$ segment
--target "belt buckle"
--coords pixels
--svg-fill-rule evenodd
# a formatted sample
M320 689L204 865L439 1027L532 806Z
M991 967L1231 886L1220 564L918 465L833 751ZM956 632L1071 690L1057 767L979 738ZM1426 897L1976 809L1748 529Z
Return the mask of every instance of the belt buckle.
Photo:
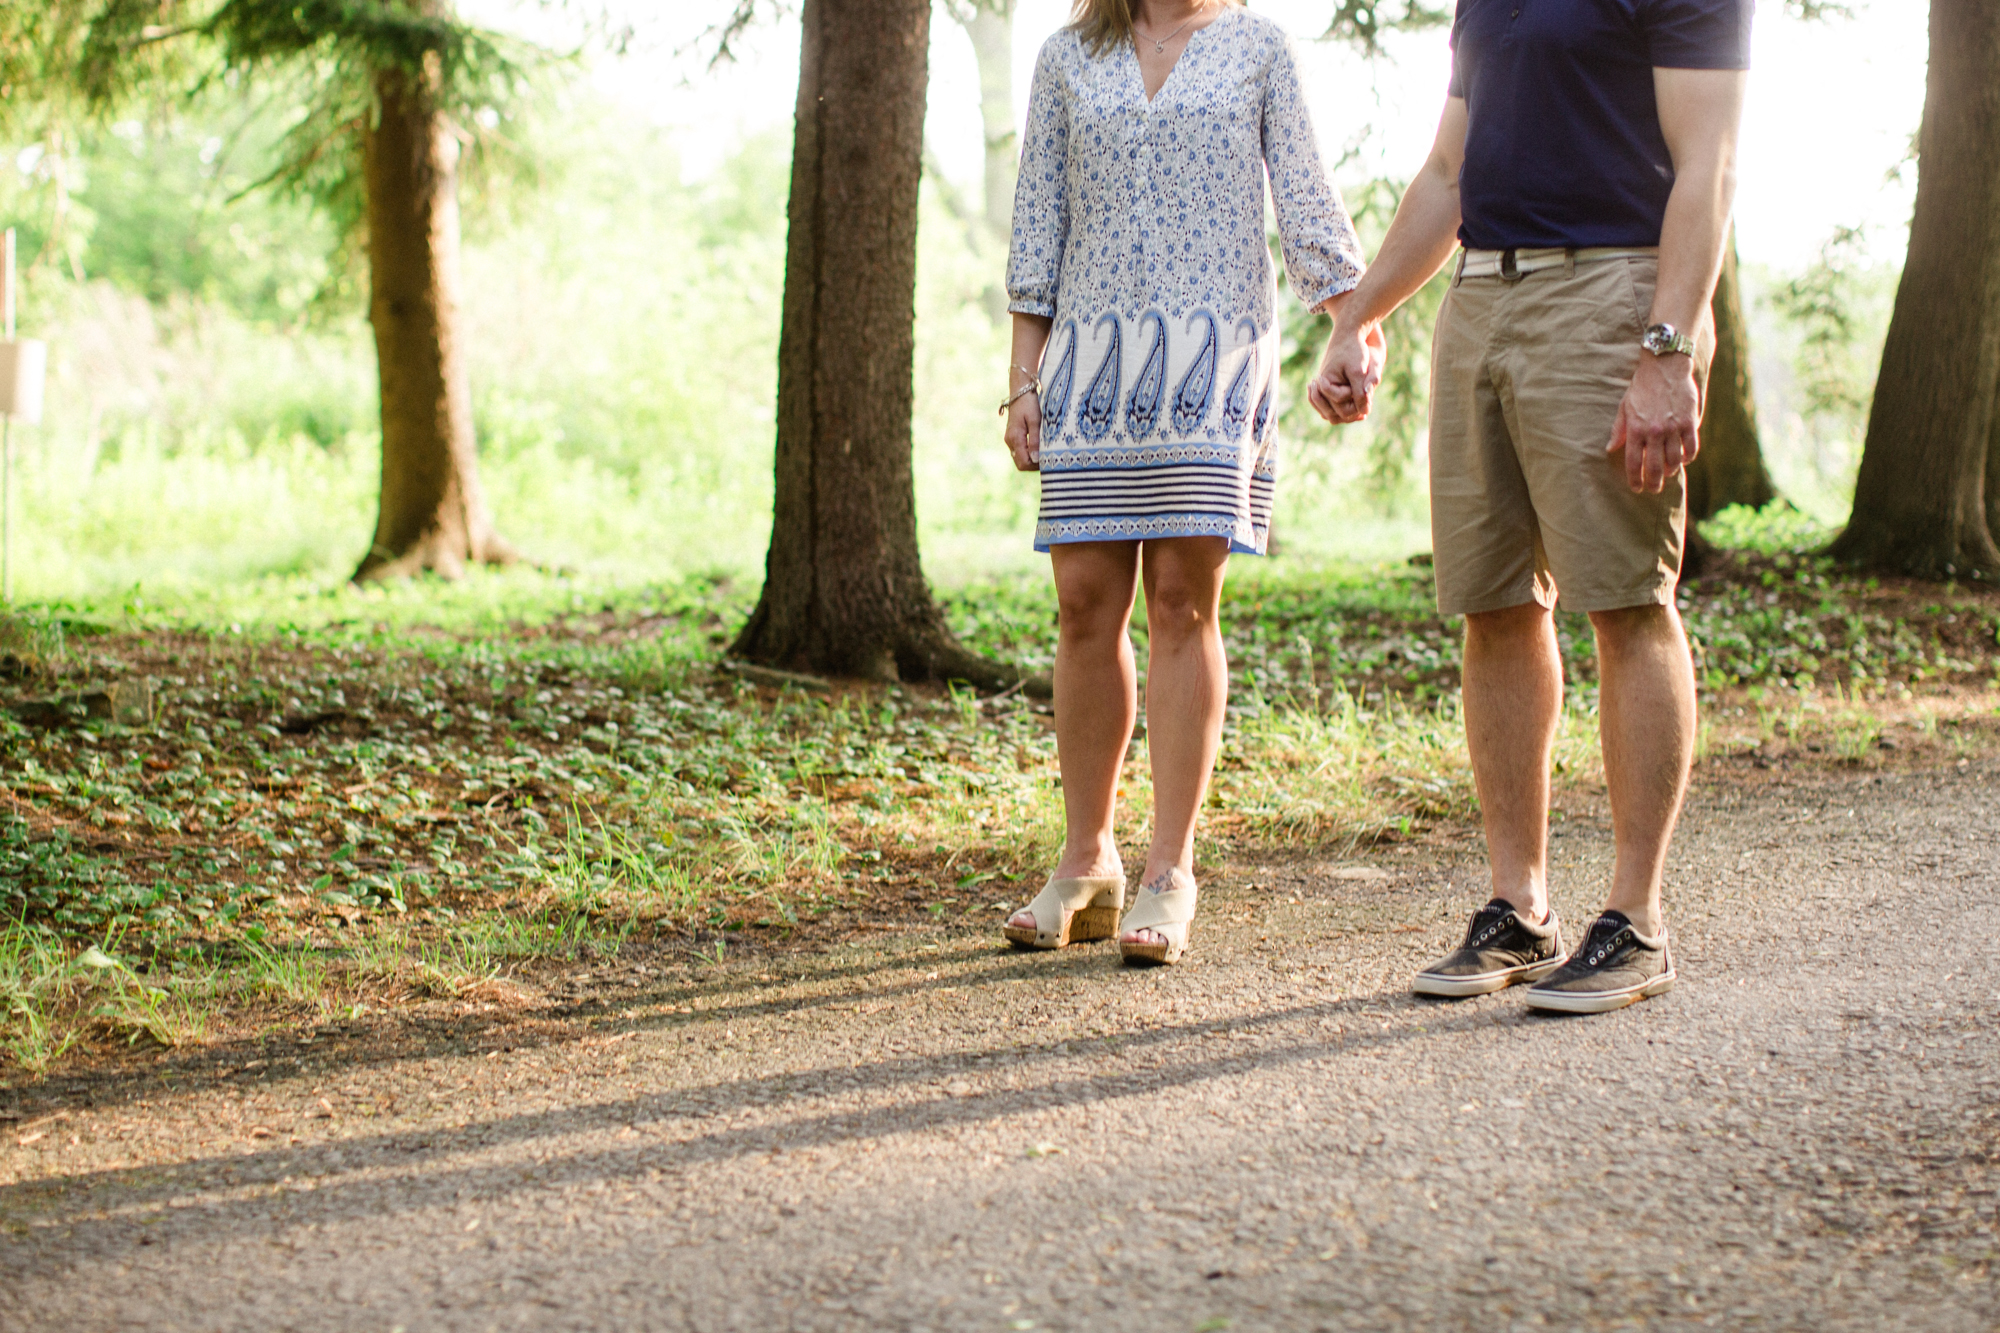
M1507 248L1501 252L1499 275L1504 281L1517 282L1525 276L1519 271L1516 248Z

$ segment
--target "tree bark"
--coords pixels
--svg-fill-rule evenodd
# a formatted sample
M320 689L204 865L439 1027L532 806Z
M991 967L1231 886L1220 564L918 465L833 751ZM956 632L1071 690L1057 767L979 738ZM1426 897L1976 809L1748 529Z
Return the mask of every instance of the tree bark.
M1996 484L1996 479L2000 479L2000 385L1996 385L1994 401L1989 428L1987 455L1984 475L1987 528L1990 534L2000 541L2000 484Z
M1930 60L1924 116L1919 136L1919 181L1908 252L1880 365L1850 521L1831 549L1834 556L1863 567L1930 578L2000 578L2000 556L1989 521L1988 457L1993 447L1995 394L2000 388L2000 7L1987 0L1933 0L1930 11Z
M915 247L931 0L806 0L790 200L787 261L779 360L774 519L763 595L731 650L741 658L782 668L886 680L963 679L990 688L1012 683L1019 673L970 654L955 642L922 574L917 541L912 466Z
M378 355L382 441L382 476L378 522L372 545L353 576L357 582L429 572L456 579L470 562L505 563L517 555L496 533L478 478L471 397L459 326L459 219L456 190L459 141L434 102L435 77L391 69L375 75L376 115L365 133L366 226L371 276L370 317Z
M1776 496L1762 456L1751 373L1748 331L1741 291L1736 247L1732 230L1719 281L1711 305L1716 338L1700 432L1701 448L1687 474L1689 519L1703 520L1732 505L1760 508Z

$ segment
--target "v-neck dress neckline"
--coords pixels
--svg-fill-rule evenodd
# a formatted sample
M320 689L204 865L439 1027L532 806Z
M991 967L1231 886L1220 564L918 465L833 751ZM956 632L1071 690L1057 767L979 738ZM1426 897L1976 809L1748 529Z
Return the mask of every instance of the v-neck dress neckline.
M1174 80L1175 76L1193 48L1196 40L1215 26L1228 20L1237 6L1227 6L1207 23L1189 33L1186 42L1168 70L1158 89L1149 95L1145 89L1145 76L1136 44L1140 37L1135 28L1132 34L1133 41L1127 47L1133 73L1137 81L1142 107L1151 108Z

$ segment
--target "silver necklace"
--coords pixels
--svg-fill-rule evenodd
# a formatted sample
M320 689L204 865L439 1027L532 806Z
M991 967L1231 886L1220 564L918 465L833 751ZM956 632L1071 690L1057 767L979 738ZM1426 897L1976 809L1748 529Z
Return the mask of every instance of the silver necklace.
M1201 11L1197 9L1196 13L1192 15L1178 27L1163 38L1155 39L1144 33L1139 34L1149 41L1153 42L1156 54L1163 54L1165 45L1191 24ZM1134 32L1138 31L1134 24Z

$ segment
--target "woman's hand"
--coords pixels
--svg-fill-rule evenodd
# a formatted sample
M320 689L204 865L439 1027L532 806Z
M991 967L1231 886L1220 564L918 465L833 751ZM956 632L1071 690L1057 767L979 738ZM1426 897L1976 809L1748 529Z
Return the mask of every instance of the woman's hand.
M1331 424L1351 424L1366 419L1372 404L1372 395L1381 378L1386 361L1386 339L1379 321L1355 327L1346 326L1337 318L1318 374L1308 387L1308 399L1315 411Z
M1017 469L1026 472L1039 471L1041 444L1041 415L1038 391L1018 392L1006 406L1004 436ZM1008 385L1010 394L1015 394L1026 385L1037 384L1035 368L1041 364L1052 323L1051 318L1017 312L1012 315L1012 339Z
M1041 414L1038 394L1030 391L1015 399L1007 408L1004 436L1017 470L1026 472L1039 471Z

